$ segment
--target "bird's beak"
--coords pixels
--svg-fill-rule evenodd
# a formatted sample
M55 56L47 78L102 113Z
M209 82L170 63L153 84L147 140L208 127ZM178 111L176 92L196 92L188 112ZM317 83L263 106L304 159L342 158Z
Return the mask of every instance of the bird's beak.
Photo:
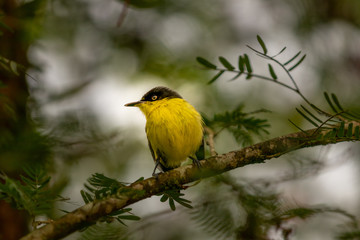
M142 103L144 101L135 101L137 102L133 102L125 104L124 106L130 107L133 106L137 106L137 105Z

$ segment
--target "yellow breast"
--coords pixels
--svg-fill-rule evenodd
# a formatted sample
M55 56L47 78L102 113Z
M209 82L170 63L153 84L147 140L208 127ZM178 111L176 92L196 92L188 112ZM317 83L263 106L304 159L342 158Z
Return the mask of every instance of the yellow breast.
M199 147L203 137L203 133L202 120L200 114L195 109L195 108L183 99L179 98L172 98L170 99L164 99L152 102L147 102L139 106L139 107L146 117L146 133L155 155L156 158L158 151L166 158L166 162L161 162L167 167L177 167L189 156L193 156Z

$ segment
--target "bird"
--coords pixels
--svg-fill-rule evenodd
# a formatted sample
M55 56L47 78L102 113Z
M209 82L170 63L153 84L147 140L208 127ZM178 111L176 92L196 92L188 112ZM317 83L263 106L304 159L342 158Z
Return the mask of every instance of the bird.
M163 86L159 86L153 88L143 95L140 101L133 102L125 104L126 107L138 107L145 116L146 120L145 131L147 136L148 144L152 157L155 163L155 167L152 174L153 176L157 176L156 172L157 168L161 172L165 172L178 167L189 157L197 167L201 167L200 162L204 157L203 121L199 112L189 103L185 100L175 91L169 88Z

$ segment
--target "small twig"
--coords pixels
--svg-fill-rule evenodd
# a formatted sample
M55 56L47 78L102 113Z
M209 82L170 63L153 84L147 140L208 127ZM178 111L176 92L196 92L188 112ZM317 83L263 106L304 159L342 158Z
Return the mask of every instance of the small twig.
M239 70L232 70L220 68L217 68L213 70L228 72L238 73L245 74L247 76L249 76L260 79L273 82L289 89L297 93L299 93L299 90L288 85L279 81L275 81L274 79L264 76L247 72L246 71L242 72ZM303 97L302 95L301 97Z
M278 81L273 81L295 92L310 106L321 114L323 114L327 116L332 116L332 115L324 111L312 104L311 103L303 94L297 84L295 80L288 69L285 67L286 66L274 58L279 55L279 54L276 55L272 57L265 54L264 54L248 45L246 46L251 49L253 51L259 56L275 62L277 64L284 70L294 86L295 87L292 87L286 84L282 83ZM269 80L265 78L264 78L260 78L260 79ZM256 77L259 78L259 77L257 75Z
M124 21L127 14L129 4L129 0L124 0L123 7L118 19L116 26L118 28L120 28Z
M215 150L214 139L214 135L215 135L213 130L208 127L205 126L204 129L205 131L208 135L208 140L206 142L207 144L210 148L210 153L212 157L218 155L216 151Z

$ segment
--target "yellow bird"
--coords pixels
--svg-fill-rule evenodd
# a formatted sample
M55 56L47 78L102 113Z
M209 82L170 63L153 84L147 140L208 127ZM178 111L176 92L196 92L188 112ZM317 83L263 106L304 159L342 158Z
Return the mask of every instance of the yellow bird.
M146 125L145 130L147 135L148 143L152 156L155 162L155 167L152 175L155 176L156 168L164 172L180 166L188 157L192 159L195 164L199 167L200 165L199 160L204 159L203 130L203 122L200 114L195 109L195 108L186 101L176 92L166 87L159 86L152 89L143 96L140 101L125 104L125 106L134 106L140 108L146 118Z

